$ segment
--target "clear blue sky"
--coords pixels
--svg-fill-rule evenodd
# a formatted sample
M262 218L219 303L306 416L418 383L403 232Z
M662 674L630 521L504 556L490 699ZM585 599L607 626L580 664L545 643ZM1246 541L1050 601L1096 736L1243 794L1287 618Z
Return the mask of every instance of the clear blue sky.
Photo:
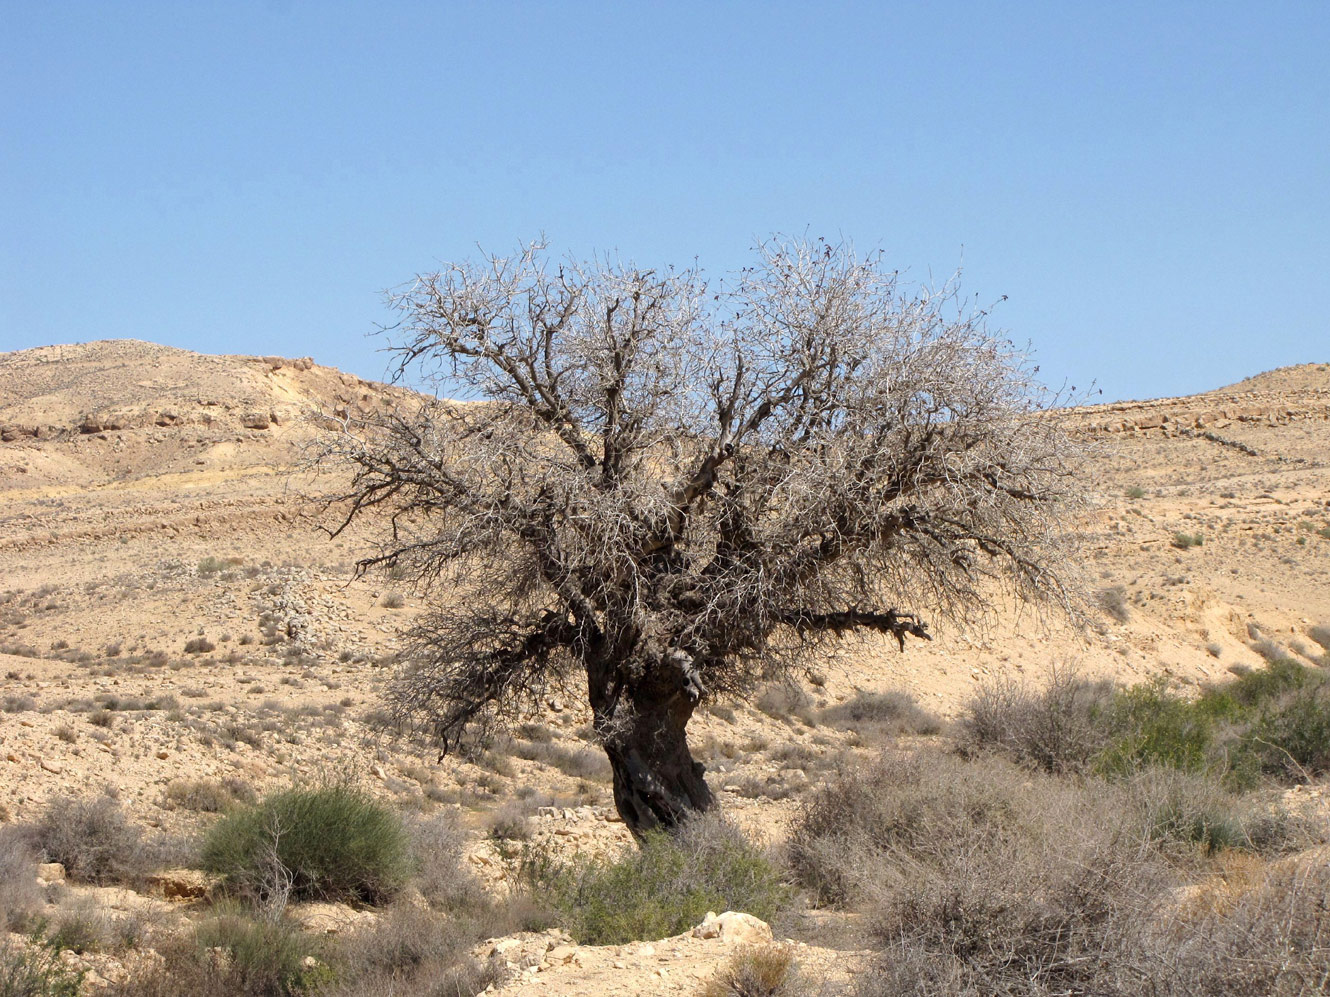
M996 319L1018 342L1031 341L1047 381L1097 382L1108 399L1206 390L1270 367L1330 357L1330 2L1307 2L611 3L61 2L2 0L0 38L0 349L128 336L204 351L305 355L374 378L385 372L374 325L391 320L380 292L442 262L547 233L553 248L581 255L612 249L641 264L699 261L716 274L743 264L755 237L781 232L846 238L924 280L964 267L964 288L985 302L1008 296Z

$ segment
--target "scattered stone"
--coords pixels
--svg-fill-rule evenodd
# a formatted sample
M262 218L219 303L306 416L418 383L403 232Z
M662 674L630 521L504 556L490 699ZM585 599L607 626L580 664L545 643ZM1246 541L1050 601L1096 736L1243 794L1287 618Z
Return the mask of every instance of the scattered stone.
M52 774L61 774L63 771L63 766L59 763L45 759L40 760L40 767L45 771Z

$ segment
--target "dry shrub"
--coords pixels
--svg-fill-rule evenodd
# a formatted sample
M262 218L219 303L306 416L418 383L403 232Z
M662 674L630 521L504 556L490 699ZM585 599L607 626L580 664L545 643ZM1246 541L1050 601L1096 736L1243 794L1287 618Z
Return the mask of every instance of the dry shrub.
M1326 994L1330 981L1330 864L1314 855L1308 860L1285 860L1278 863L1253 887L1197 916L1181 910L1160 922L1140 950L1125 963L1119 993L1146 993L1163 997L1243 997L1258 995L1277 997L1309 997Z
M343 940L332 957L341 977L337 986L319 992L330 997L393 997L397 995L435 995L451 997L471 997L492 985L499 986L508 976L503 960L478 961L468 952L479 938L473 926L456 918L443 917L407 904L398 904L389 909L373 926L353 933Z
M856 900L867 909L871 935L890 952L863 986L869 994L923 994L1080 992L1102 960L1123 947L1169 876L1162 864L1143 848L1122 819L1112 787L1100 783L1090 793L1057 779L1030 774L992 757L969 763L938 753L921 751L913 756L885 756L872 770L847 775L811 800L797 819L791 835L790 858L802 881L830 899ZM1038 980L1054 990L1021 989Z
M250 785L237 777L228 777L220 781L173 779L168 785L165 792L166 801L171 806L196 811L212 813L220 812L238 804L249 804L255 802L256 794Z
M445 812L407 822L407 830L415 872L412 882L431 906L453 913L480 912L488 910L490 902L484 887L464 863L464 845L468 837L452 814Z
M801 977L789 945L768 945L747 947L735 954L708 983L702 992L702 997L803 997L807 992L807 983Z
M859 690L853 697L845 702L821 711L819 720L836 727L869 728L880 734L935 734L941 730L941 722L935 717L919 707L912 696L902 691L876 693Z
M70 879L100 884L133 879L147 871L148 858L143 845L141 832L128 822L118 802L109 795L80 799L60 797L51 800L34 829L34 839L48 861L62 863Z
M1016 760L1047 772L1084 771L1109 742L1109 733L1101 718L1112 697L1112 686L1106 682L1091 683L1079 678L1074 667L1054 668L1043 691L1033 691L1026 685L1010 681L987 684L981 688L961 722L959 742L962 753L970 755L986 751L999 751Z
M796 719L806 726L812 727L817 725L817 715L811 698L806 691L792 682L779 681L770 683L753 698L752 705L757 709L771 718L789 723Z
M1127 600L1127 594L1125 589L1121 584L1101 589L1096 596L1096 601L1100 608L1115 620L1122 624L1130 620L1130 610Z
M1033 774L996 757L967 761L922 750L911 756L889 755L868 771L848 774L809 799L792 829L791 861L801 880L824 894L859 905L880 954L858 985L859 997L1050 997L1075 993L1105 997L1238 997L1324 994L1330 962L1330 867L1322 859L1280 859L1267 877L1260 859L1246 849L1295 847L1308 841L1293 834L1297 819L1226 791L1215 779L1169 769L1140 774L1121 783ZM1187 901L1186 878L1236 868L1233 887L1203 905Z
M6 930L18 930L43 902L42 892L37 885L36 870L38 855L37 847L30 834L21 828L3 827L0 831L0 935Z

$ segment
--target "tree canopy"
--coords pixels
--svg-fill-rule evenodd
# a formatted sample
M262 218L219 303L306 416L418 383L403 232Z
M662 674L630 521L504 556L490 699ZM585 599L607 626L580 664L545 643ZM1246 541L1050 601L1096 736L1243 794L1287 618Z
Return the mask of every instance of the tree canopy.
M995 579L1023 599L1065 601L1062 566L1066 501L1075 494L1074 453L1026 357L948 286L936 292L907 286L879 260L828 242L774 239L759 246L752 266L711 287L699 270L646 270L612 261L554 261L540 244L419 276L390 299L401 313L398 369L465 400L433 399L372 425L353 426L329 449L355 469L336 530L374 510L380 544L359 567L390 567L417 579L434 597L409 635L409 654L390 694L397 719L437 735L446 750L471 729L528 715L556 688L582 687L613 769L616 805L634 831L667 826L713 803L700 766L688 753L685 727L696 706L709 697L746 695L764 680L798 672L827 640L857 631L929 639L926 617L957 620L983 612Z

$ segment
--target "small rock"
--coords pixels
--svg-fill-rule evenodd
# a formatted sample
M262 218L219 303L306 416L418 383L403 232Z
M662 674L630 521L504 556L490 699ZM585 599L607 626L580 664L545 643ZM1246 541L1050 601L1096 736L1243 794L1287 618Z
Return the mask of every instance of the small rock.
M10 752L5 755L7 761L14 763L20 762L19 756L12 752Z
M40 766L43 770L53 774L61 774L63 770L63 766L56 762L43 759L40 762Z
M156 757L161 760L165 760L170 757L169 752L165 750L160 750L156 753Z

